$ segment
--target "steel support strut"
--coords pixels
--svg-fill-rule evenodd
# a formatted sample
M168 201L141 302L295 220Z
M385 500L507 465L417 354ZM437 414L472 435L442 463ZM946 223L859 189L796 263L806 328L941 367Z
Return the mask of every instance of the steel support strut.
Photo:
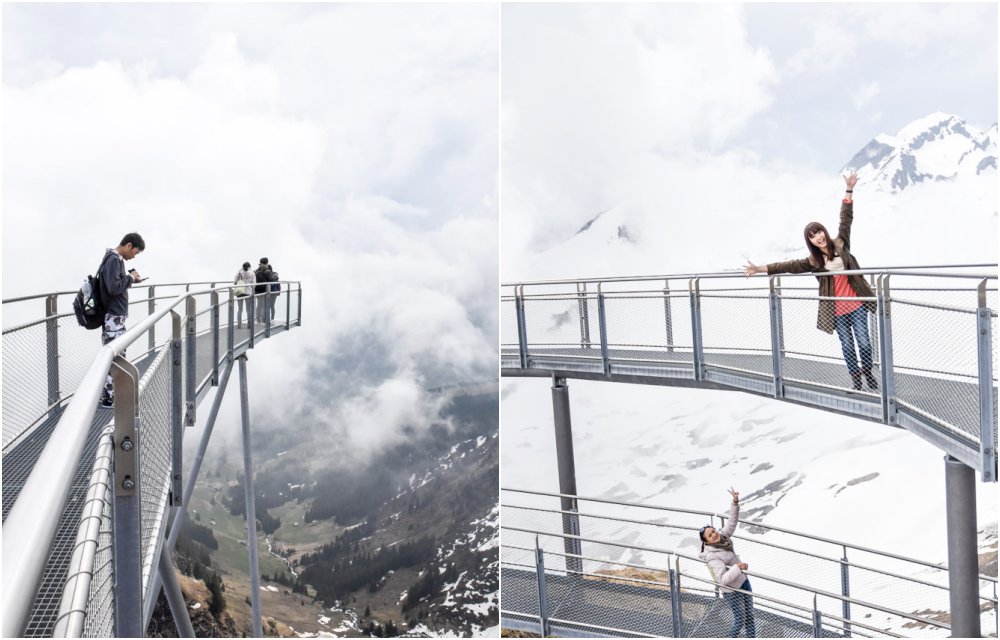
M114 490L112 517L113 526L112 555L115 595L114 602L114 634L119 637L142 637L144 630L142 623L142 559L141 536L140 433L138 386L139 375L137 368L122 356L116 356L110 372L116 390L114 414L114 445L112 483Z
M704 377L704 362L703 339L701 323L700 290L700 282L697 277L689 281L689 292L692 328L693 376L694 380L702 380Z
M160 555L158 573L162 581L163 589L169 605L179 636L183 638L194 638L195 634L186 604L172 565L169 552L165 548ZM152 594L158 595L158 591L151 591L151 600L155 600Z
M57 307L57 296L53 294L45 298L46 314L46 354L48 378L48 406L52 405L59 401L60 396L59 385L58 332Z
M976 513L975 470L950 456L945 456L946 478L946 512L947 526L949 591L951 614L951 636L957 638L975 638L981 635L978 585L979 578Z
M526 324L523 294L523 286L515 289L515 299L519 346L520 369L528 369L528 352L526 332Z
M536 576L538 597L539 615L541 630L540 636L547 637L550 635L550 627L548 609L546 581L545 580L544 552L540 547L538 540L538 536L536 536L536 546L535 550L536 558Z
M582 283L577 283L578 307L580 325L581 343L581 347L585 349L591 349L591 344L589 318L589 305L587 297L587 282Z
M983 482L997 482L997 452L995 446L997 425L993 405L994 388L993 384L992 339L991 333L992 311L987 305L986 296L986 287L989 280L983 279L978 288L977 331L977 346L980 428L981 475Z
M251 597L254 637L263 638L261 615L260 602L259 567L256 539L255 496L253 485L253 468L251 448L251 439L246 364L247 360L245 353L239 357L242 428L244 464L244 480L248 537L247 542L251 583Z
M185 413L184 422L185 426L193 426L195 422L197 375L197 367L196 302L193 296L188 296L186 300L185 357L186 378L185 383Z
M566 379L553 376L552 394L559 486L560 494L577 495L568 388ZM580 539L564 537L564 548L567 555L566 562L566 570L578 573L582 572L582 560L578 556L582 555ZM580 536L579 516L574 513L563 513L563 533L570 536ZM561 497L561 510L565 512L574 512L578 510L577 499L569 497Z
M895 396L895 379L893 367L892 325L891 318L891 297L889 283L890 275L886 274L878 276L877 283L877 299L878 311L880 364L882 417L884 422L893 425L897 425L897 408Z
M608 376L611 372L611 365L609 356L608 333L607 329L606 306L604 294L602 290L602 283L598 283L597 293L598 301L599 330L603 372Z
M674 341L671 299L669 285L669 280L665 280L663 289L664 301L664 309L665 325L667 345L667 352L674 352Z
M775 399L784 397L784 391L782 367L783 343L781 326L780 301L778 286L778 276L772 276L769 280L769 294L770 326L772 357L772 370Z

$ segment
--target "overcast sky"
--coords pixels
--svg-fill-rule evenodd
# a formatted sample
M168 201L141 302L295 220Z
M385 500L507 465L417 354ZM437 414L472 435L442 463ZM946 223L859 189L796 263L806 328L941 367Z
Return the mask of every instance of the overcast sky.
M249 378L261 401L280 398L289 405L329 405L316 413L372 441L435 412L421 388L448 382L493 379L496 369L499 9L496 5L4 4L3 13L3 297L75 288L127 231L140 231L148 247L132 264L153 283L232 278L243 262L267 256L283 278L304 282L303 328L255 352ZM305 385L309 372L323 371L360 336L378 341L387 365L341 399L334 389Z
M894 134L909 122L937 111L956 114L982 130L997 121L997 8L995 4L701 4L512 4L502 7L502 187L503 193L502 274L509 279L526 256L565 240L597 213L639 198L646 208L665 212L682 202L686 225L713 222L713 198L723 191L745 194L744 201L781 197L772 192L783 188L787 201L801 201L803 190L816 194L817 185L830 184L823 198L835 198L839 188L837 173L877 133Z

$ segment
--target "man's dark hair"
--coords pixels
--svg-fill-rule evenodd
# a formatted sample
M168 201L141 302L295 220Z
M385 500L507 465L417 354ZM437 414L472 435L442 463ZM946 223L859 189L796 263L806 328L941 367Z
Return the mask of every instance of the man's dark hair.
M120 242L120 246L123 246L130 243L134 248L138 248L141 252L145 250L145 243L141 236L136 232L132 232L125 235Z
M268 258L266 257L262 257L260 260L260 264L267 265L268 263Z

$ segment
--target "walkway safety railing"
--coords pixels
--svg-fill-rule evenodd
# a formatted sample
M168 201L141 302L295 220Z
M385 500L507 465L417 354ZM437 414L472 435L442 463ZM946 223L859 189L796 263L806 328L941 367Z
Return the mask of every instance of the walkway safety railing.
M726 514L526 490L502 489L501 589L502 595L501 627L549 635L652 637L725 637L734 615L722 597L729 589L715 584L705 563L699 559L698 528L706 524L722 527ZM866 547L754 522L741 522L734 537L739 557L748 564L758 637L909 637L949 635L948 567ZM979 575L979 599L983 632L997 636L997 577ZM572 512L560 508L562 499L574 500Z
M817 278L814 274L746 277L736 272L504 283L501 290L501 370L503 376L550 376L742 390L909 429L980 473L983 481L997 481L997 359L992 327L997 317L997 265L952 265L948 266L884 268L841 272L846 275L861 275L869 281L876 297L859 299L878 308L868 318L874 385L855 390L836 332L831 335L817 329L817 311L821 300L839 300L818 296ZM856 353L861 365L866 354Z
M3 637L54 635L68 637L142 636L163 580L179 630L190 632L190 622L174 581L169 555L179 526L167 533L171 520L179 524L201 462L185 470L182 458L184 429L195 424L198 403L213 387L226 385L235 360L240 359L260 340L301 325L301 284L282 280L279 292L236 298L238 287L210 282L132 287L126 333L102 347L99 331L87 331L76 324L70 291L4 300L3 359ZM97 403L109 373L116 383L114 412L100 408ZM214 403L210 424L219 408Z

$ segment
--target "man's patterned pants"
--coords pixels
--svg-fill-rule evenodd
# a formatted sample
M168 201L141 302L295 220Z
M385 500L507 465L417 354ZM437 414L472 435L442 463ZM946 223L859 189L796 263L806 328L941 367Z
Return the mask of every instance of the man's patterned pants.
M106 313L102 333L102 345L106 345L124 333L126 329L125 324L128 316L107 314ZM102 402L114 402L114 390L112 376L109 374L106 379L102 396ZM124 350L120 355L125 356Z

